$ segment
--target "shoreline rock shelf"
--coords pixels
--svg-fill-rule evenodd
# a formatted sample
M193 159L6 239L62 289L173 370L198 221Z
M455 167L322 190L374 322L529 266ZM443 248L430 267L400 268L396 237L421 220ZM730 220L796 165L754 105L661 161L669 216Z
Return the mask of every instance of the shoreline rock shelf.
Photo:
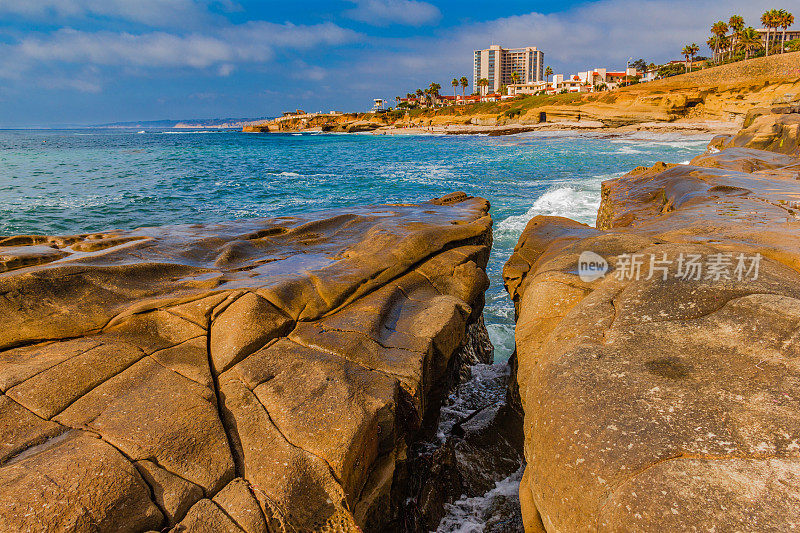
M487 472L519 476L520 446L527 462L519 489L525 531L787 530L800 525L800 196L800 107L752 109L738 135L715 137L706 152L685 165L656 164L604 183L596 228L560 217L540 216L530 220L502 274L518 315L511 384L502 400L505 374L474 366L486 376L480 387L463 386L471 364L492 362L482 316L492 235L488 201L457 193L416 205L385 205L289 217L63 236L26 235L0 238L0 421L0 531L218 531L247 532L428 530L441 520L445 503L489 489L495 481ZM508 510L507 524L517 524L519 515Z
M596 229L561 217L536 217L530 221L504 271L505 284L516 305L517 382L524 411L526 469L519 489L526 531L787 531L800 525L800 275L800 108L786 106L752 113L737 136L715 138L707 152L686 165L655 165L604 183ZM610 270L603 277L581 268L580 255L590 251L607 261ZM686 276L687 258L701 258L706 270ZM748 258L747 272L735 274L739 256ZM639 276L631 267L635 255L643 261ZM662 269L648 273L652 257ZM758 257L758 273L749 269Z
M63 237L21 236L0 239L0 313L4 318L0 346L0 531L143 531L170 527L192 531L348 531L396 526L406 474L406 452L429 414L438 410L443 393L479 340L466 333L480 327L492 231L487 201L457 193L419 205L390 205L320 214L314 218L257 219L210 225L184 225Z

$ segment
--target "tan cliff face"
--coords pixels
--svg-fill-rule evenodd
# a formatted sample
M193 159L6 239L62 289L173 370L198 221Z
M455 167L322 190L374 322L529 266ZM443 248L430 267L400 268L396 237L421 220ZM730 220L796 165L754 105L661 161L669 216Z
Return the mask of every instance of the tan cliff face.
M706 121L741 122L751 108L800 100L800 52L749 60L622 88L614 91L586 94L579 101L565 105L546 105L529 111L519 118L519 122L538 121L541 113L545 113L549 121L568 120L596 120L608 126L621 126L639 123L666 121Z
M527 531L787 531L800 527L800 365L800 149L800 109L785 107L754 114L739 135L712 140L709 151L686 165L656 165L604 183L596 229L561 217L535 217L528 225L503 273L516 308L517 379L524 411L526 471L519 489ZM606 261L606 274L592 277L587 256L597 266Z
M30 235L0 238L0 315L4 316L0 353L0 531L148 531L176 526L176 531L337 531L380 530L396 520L402 500L407 450L424 418L437 409L437 395L481 315L492 232L487 201L460 193L417 205L389 205L318 214L315 218L288 217L56 237Z

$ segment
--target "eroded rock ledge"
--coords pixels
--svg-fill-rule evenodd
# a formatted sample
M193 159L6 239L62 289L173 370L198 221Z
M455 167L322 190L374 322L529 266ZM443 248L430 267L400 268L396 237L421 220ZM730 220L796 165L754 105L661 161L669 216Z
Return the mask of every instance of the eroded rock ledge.
M527 531L788 531L800 526L800 214L800 108L787 106L755 113L739 135L714 140L707 154L695 158L689 165L656 165L604 183L597 229L560 217L536 217L529 223L504 271L507 288L515 302L518 316L516 339L520 395L525 412L525 451L527 466L520 490ZM680 255L699 255L705 262L719 254L731 254L730 277L679 278ZM583 251L593 251L608 261L611 271L599 279L581 278L577 259ZM761 255L759 275L735 276L739 256ZM643 265L638 278L620 260L621 254L642 254ZM672 260L665 271L648 272L650 257Z
M316 218L259 219L211 225L176 226L63 237L19 236L0 240L0 392L0 531L141 531L170 527L194 531L332 531L375 530L396 526L406 450L448 379L459 372L452 357L466 342L468 326L479 322L488 280L484 271L492 243L487 201L460 193L418 205L389 205L324 214Z

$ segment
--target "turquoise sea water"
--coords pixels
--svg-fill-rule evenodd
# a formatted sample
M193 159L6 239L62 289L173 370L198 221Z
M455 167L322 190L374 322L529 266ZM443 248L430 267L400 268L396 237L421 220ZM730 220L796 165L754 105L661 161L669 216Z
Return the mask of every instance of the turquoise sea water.
M557 132L500 137L472 136L396 136L292 134L247 134L231 131L176 131L56 130L50 131L0 131L0 235L31 233L63 234L178 223L199 223L249 217L304 214L318 210L368 204L421 201L459 190L491 200L494 223L494 246L489 272L492 284L487 296L486 321L500 360L506 358L513 348L513 308L503 289L500 273L528 219L537 214L555 214L594 224L601 182L640 165L650 165L657 161L680 163L703 151L708 139L649 134L615 137Z

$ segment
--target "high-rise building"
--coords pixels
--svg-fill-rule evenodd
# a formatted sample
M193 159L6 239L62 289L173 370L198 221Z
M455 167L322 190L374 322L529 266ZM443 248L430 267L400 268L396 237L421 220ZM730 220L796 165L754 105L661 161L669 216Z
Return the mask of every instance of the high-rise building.
M516 73L519 77L519 82L524 84L540 82L544 80L544 53L535 47L530 47L510 49L505 49L498 45L491 45L489 49L479 50L474 51L473 87L477 90L482 90L478 85L478 80L485 78L489 81L489 87L483 91L494 92L499 91L501 86L514 83L511 74Z

